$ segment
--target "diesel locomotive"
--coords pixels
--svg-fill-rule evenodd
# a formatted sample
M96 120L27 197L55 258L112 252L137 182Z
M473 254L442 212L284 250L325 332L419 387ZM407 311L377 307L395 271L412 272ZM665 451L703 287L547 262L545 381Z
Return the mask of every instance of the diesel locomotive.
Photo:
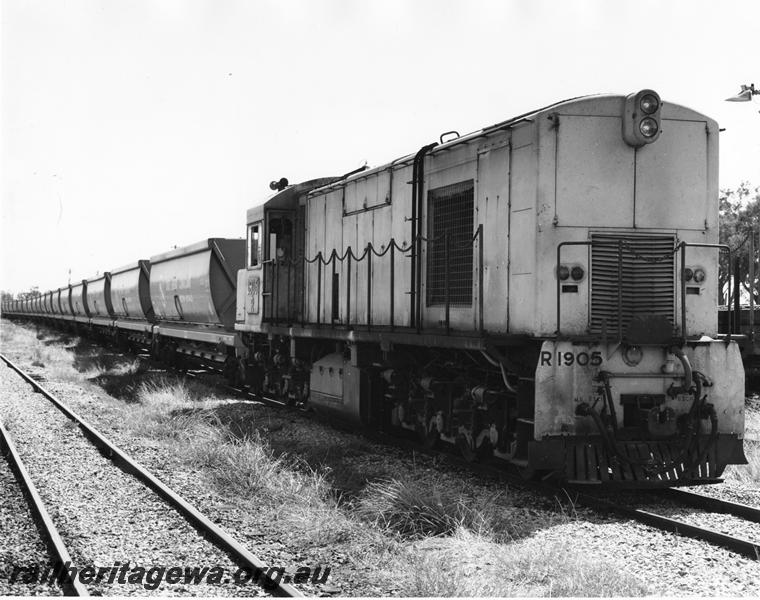
M718 334L717 290L719 254L730 250L718 243L718 127L715 121L684 106L663 102L653 89L627 95L595 95L563 101L461 136L455 132L385 165L291 185L284 179L273 183L274 196L248 210L245 240L208 239L29 300L7 302L3 312L64 322L142 348L171 363L192 359L218 366L234 383L363 427L414 435L428 445L451 444L470 460L502 460L518 466L526 476L553 477L571 482L640 487L716 483L727 464L743 463L744 373L735 334Z

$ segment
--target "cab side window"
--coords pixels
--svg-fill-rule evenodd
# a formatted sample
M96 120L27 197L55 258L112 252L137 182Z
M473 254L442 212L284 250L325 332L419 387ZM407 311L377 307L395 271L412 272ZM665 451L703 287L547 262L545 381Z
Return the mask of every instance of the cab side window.
M253 267L261 264L261 232L262 226L261 222L257 222L249 227L248 242L249 267Z

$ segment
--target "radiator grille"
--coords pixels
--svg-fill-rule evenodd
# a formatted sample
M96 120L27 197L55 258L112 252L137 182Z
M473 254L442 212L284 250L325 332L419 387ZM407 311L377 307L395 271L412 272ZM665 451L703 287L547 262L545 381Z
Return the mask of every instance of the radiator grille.
M675 240L673 236L619 236L607 234L596 234L592 236L592 242L605 242L605 245L592 245L591 272L591 303L590 328L592 333L600 333L606 321L607 332L617 332L619 324L618 292L620 288L622 329L624 333L633 316L658 315L674 322L675 287L674 254ZM622 278L618 274L618 241L623 241L622 264Z
M429 240L427 244L427 305L444 304L446 296L445 290L447 271L449 287L449 300L452 305L468 305L472 304L473 278L473 225L474 183L472 179L463 182L428 190L428 232ZM446 259L445 236L448 236L449 250L448 262Z

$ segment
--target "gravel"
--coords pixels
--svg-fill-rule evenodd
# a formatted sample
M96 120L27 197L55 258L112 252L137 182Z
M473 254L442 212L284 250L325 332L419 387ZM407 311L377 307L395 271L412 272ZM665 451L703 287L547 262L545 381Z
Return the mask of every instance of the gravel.
M23 567L37 565L43 571L50 567L49 555L37 529L21 489L13 474L7 461L0 457L0 529L2 536L0 543L0 596L21 595L21 596L40 595L51 596L60 595L60 590L57 586L46 583L26 582L25 572L18 573L12 578L16 581L11 583L14 566Z
M760 523L753 522L734 515L714 512L668 501L663 501L654 503L636 503L637 508L703 528L709 529L756 543L760 548Z
M724 500L744 504L755 507L760 507L760 491L757 487L736 481L726 480L723 484L690 488L693 492Z
M557 505L531 493L513 489L506 491L502 484L465 473L425 456L410 457L397 450L361 441L362 451L354 452L343 461L347 470L400 478L413 471L420 479L435 480L438 485L447 485L453 490L467 490L474 495L505 494L508 505L504 509L509 515L509 533L513 535L515 545L525 547L526 551L565 539L573 539L573 550L604 562L625 563L626 569L647 584L653 595L757 595L760 591L760 567L757 562L702 542L655 530L635 522L623 522L573 507L569 501L563 501L561 510L570 518L559 518L555 511ZM262 555L287 564L301 557L288 549L295 540L253 515L243 514L233 506L226 506L222 500L209 495L198 478L181 478L182 466L162 448L141 449L125 435L122 442L133 445L132 450L153 468L165 471L161 474L190 498L198 499L205 513L219 515L220 523L249 541L251 530L262 534L269 544ZM343 595L406 595L391 581L368 586L372 579L354 557L341 555L335 550L326 549L318 558L333 566L331 582ZM302 443L308 435L331 449L342 444L352 449L357 447L356 438L289 414L284 420L291 422L291 429L279 429L277 410L249 405L247 409L249 420L254 423L267 422L271 428ZM303 555L307 563L315 557L313 553ZM177 476L165 472L176 469Z
M757 596L760 592L760 568L758 562L729 551L692 539L656 530L636 522L619 522L591 517L586 520L576 521L537 532L531 543L542 545L561 539L572 539L574 549L586 553L602 563L613 561L618 563L622 560L628 573L635 574L648 584L652 596Z
M567 498L553 503L528 492L505 488L503 484L467 473L428 456L413 456L313 422L290 411L280 411L227 398L220 400L218 413L230 419L224 423L238 434L257 432L269 440L272 446L297 454L321 452L334 471L332 475L348 498L368 480L413 477L478 497L499 495L498 510L508 516L508 532L515 535L506 545L534 553L556 542L571 540L572 550L614 570L621 569L646 585L647 593L654 596L760 596L760 564L722 548L574 506ZM93 387L69 382L50 381L46 386L118 444L245 544L267 563L287 566L320 564L332 567L328 584L302 587L307 594L327 594L384 596L409 594L397 580L377 576L385 564L368 565L364 556L344 540L307 540L302 529L284 530L269 510L252 511L241 508L245 505L221 496L211 483L190 467L172 446L132 434L122 426L119 410L105 409L115 402ZM760 492L751 485L730 482L714 486L704 486L696 491L760 507ZM701 519L703 512L695 509L677 509L689 518ZM717 527L737 527L731 520L715 521ZM369 548L364 554L374 557ZM13 358L13 351L3 350Z
M69 549L74 564L80 566L110 567L124 565L148 569L156 567L222 567L225 581L218 585L205 582L197 584L160 582L156 589L146 589L154 586L146 574L143 584L102 581L88 585L89 590L108 595L159 595L244 596L261 595L263 590L253 585L237 585L230 579L236 568L227 556L201 537L183 518L135 479L125 474L99 453L67 418L22 380L3 363L0 367L0 416L9 415L9 428L20 455Z

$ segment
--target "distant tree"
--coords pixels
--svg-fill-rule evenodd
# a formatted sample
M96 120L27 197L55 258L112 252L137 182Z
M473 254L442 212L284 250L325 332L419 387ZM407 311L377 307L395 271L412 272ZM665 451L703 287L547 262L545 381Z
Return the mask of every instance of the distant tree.
M37 297L41 295L37 286L33 286L26 292L21 292L17 294L17 299L23 300L26 299Z
M13 300L14 298L13 294L10 292L5 291L1 291L0 294L0 298L3 303Z
M740 283L745 293L749 295L751 288L756 304L760 299L760 269L755 261L755 281L750 287L749 274L749 243L750 235L755 234L755 245L756 255L760 245L757 235L760 230L760 187L752 188L748 182L743 182L738 188L721 190L719 210L720 224L720 243L728 245L731 249L734 260L738 259L738 269ZM726 257L721 262L719 273L720 302L724 305L727 301L727 294L730 278L729 273L733 274L733 265L729 271Z

